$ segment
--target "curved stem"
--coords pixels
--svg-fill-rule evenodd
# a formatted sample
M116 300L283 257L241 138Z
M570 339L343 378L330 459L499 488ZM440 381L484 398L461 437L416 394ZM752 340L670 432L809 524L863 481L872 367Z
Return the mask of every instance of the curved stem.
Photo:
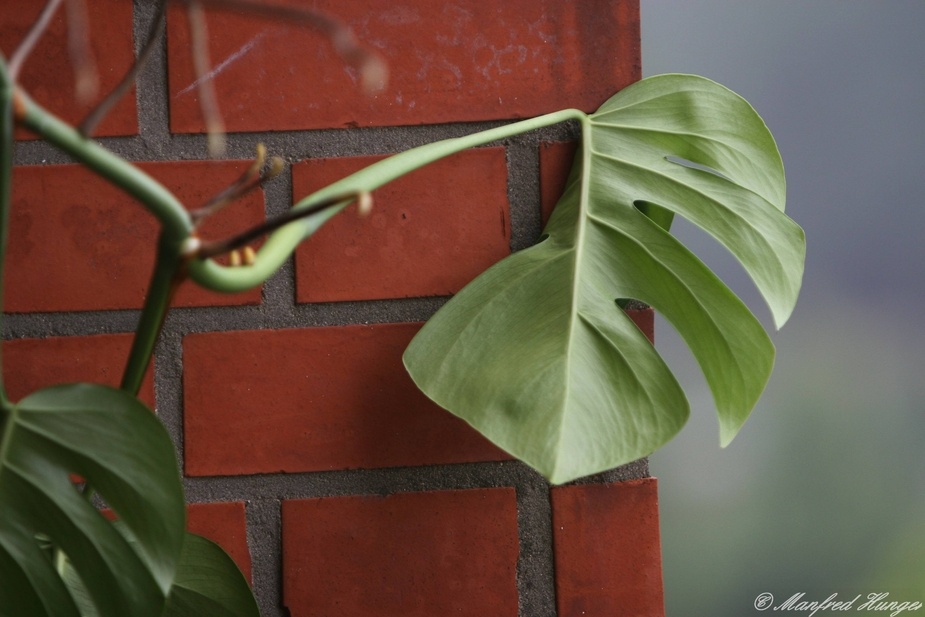
M136 396L139 390L150 362L156 342L162 327L175 291L181 281L180 273L181 261L179 247L163 234L159 239L155 265L151 280L122 379L120 388Z
M338 206L345 202L357 201L361 203L367 203L371 208L371 198L368 193L360 193L337 196L316 204L307 209L291 209L279 216L268 220L237 235L218 241L203 242L194 255L198 258L204 258L222 255L242 247L259 238L298 219L307 217L327 209Z
M193 226L190 216L174 195L159 183L134 165L107 150L95 142L83 136L76 130L34 102L20 90L16 90L17 118L20 123L137 199L162 223L164 232L178 244L192 233Z
M22 124L140 201L163 225L158 245L157 260L121 385L122 389L137 395L178 280L178 274L181 264L181 247L194 228L190 215L172 193L137 167L105 149L33 102L18 89L15 93L18 118Z
M462 137L433 142L384 159L324 188L297 203L292 210L308 209L335 196L368 192L419 168L460 151L569 120L585 121L587 114L575 109L568 109L542 116L510 124ZM259 285L272 275L292 253L301 241L313 234L317 229L351 202L352 198L316 214L296 220L273 233L261 248L253 265L230 268L222 266L211 260L191 259L188 265L191 278L204 287L221 292L237 292Z

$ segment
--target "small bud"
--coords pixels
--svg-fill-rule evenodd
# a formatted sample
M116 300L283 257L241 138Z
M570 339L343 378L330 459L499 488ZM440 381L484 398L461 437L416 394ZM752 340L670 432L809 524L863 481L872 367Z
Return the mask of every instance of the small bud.
M274 156L270 158L268 168L264 175L264 179L270 179L276 177L285 168L285 161L280 157Z
M385 90L389 79L389 73L388 66L382 58L378 56L373 55L368 57L360 68L361 78L361 87L365 95L374 95Z
M181 256L185 258L193 258L199 250L202 244L201 240L195 236L189 236L182 243L180 251Z
M226 147L226 141L224 131L224 127L219 125L220 126L213 126L208 128L207 139L207 147L210 158L220 158L225 155Z
M243 250L243 260L244 264L250 266L255 264L256 258L256 254L254 250L250 246L246 246Z
M357 211L359 216L364 217L368 215L371 212L373 204L373 199L371 193L367 191L361 191L357 197Z

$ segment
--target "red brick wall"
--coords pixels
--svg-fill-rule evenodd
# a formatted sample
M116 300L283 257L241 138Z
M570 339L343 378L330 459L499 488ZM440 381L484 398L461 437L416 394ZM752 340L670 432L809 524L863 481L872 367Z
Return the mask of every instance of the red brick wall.
M190 528L222 543L252 580L264 614L369 616L398 615L662 616L656 484L644 460L575 485L554 488L415 390L399 361L404 346L442 301L495 261L534 242L565 176L575 127L555 127L444 160L380 190L371 217L340 216L297 252L292 261L260 289L232 297L184 287L156 350L156 360L142 390L175 439L186 477ZM230 147L225 161L208 162L188 55L189 33L181 10L170 10L166 43L101 129L101 142L141 165L193 208L237 176L259 140L293 164L278 180L224 212L205 233L219 238L286 209L294 200L384 155L428 141L458 135L503 121L570 107L592 110L615 91L640 77L638 3L620 0L399 1L383 3L318 1L311 4L346 18L360 38L382 51L392 68L390 88L372 99L358 94L354 76L319 35L251 17L209 13L211 54ZM49 383L76 379L117 383L153 261L156 224L140 207L48 146L23 133L18 144L6 295L6 378L14 398ZM144 1L90 0L92 27L104 90L132 60L132 42L148 30L154 10ZM85 110L75 105L66 53L62 42L47 34L25 69L23 82L38 101L76 122ZM38 10L34 0L6 0L0 16L0 47L8 54ZM633 314L651 337L651 313ZM62 17L51 32L63 33Z

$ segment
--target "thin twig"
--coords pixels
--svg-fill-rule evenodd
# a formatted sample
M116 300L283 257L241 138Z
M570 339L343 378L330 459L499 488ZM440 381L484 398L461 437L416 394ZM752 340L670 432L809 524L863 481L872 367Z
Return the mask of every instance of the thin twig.
M67 0L68 44L69 55L74 71L76 100L81 104L87 104L96 98L99 88L99 77L95 62L90 47L89 22L85 0Z
M187 5L191 39L191 49L198 96L200 108L208 137L208 147L210 156L219 157L223 155L225 148L224 125L219 108L213 82L209 75L211 68L209 57L208 33L204 10L198 0L191 0Z
M112 108L131 88L138 74L154 53L165 29L166 23L166 0L160 0L158 4L157 13L147 38L137 60L115 88L88 114L78 127L79 132L85 136L90 136Z
M200 110L208 138L208 148L211 156L219 158L225 151L225 130L212 78L209 54L208 37L204 6L220 9L241 11L274 19L290 21L309 26L319 31L329 39L339 55L359 72L361 87L369 95L384 89L388 76L388 68L382 57L376 52L361 45L349 27L343 22L318 11L287 6L257 3L250 0L172 0L187 6L195 80Z
M379 53L361 44L347 24L324 13L312 9L281 5L257 3L252 0L172 0L180 3L189 5L196 4L221 9L245 12L269 18L294 22L309 26L318 31L328 38L340 56L360 73L362 89L369 94L373 94L385 88L388 77L388 67Z
M245 246L251 242L289 223L312 215L335 206L354 200L358 201L358 210L361 215L368 213L372 205L372 198L370 193L366 191L355 191L328 198L308 208L297 210L293 209L273 219L268 220L248 230L227 239L201 243L194 256L203 259L221 255Z
M273 156L265 172L262 171L267 162L266 155L266 147L262 144L258 144L256 157L252 164L234 182L212 197L202 206L190 212L194 225L198 226L207 218L213 215L230 203L275 177L282 171L284 164L281 158Z
M8 71L10 80L14 82L18 80L18 76L26 59L47 28L54 14L60 6L62 0L48 0L42 12L24 39L10 57L8 65Z

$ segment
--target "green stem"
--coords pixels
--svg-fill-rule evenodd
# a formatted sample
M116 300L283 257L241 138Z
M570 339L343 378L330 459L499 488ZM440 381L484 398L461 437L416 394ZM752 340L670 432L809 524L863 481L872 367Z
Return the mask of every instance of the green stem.
M5 61L0 53L0 319L3 313L3 275L8 235L8 227L12 180L13 152L13 85L9 78ZM5 390L3 375L2 350L2 342L0 342L0 419L4 420L11 410L11 405ZM0 421L0 429L4 422Z
M44 109L19 90L16 94L17 102L22 104L25 111L20 120L23 125L89 168L140 201L162 224L164 232L178 244L192 233L193 225L189 214L172 193L136 166L110 152L92 140L83 136L75 129Z
M333 196L371 191L399 177L435 161L463 150L569 120L578 120L585 124L588 116L579 110L568 109L466 136L434 142L404 152L378 162L332 184L298 202L292 209L305 209ZM230 268L224 267L209 259L193 259L188 263L190 276L201 286L221 292L239 292L261 284L277 270L303 240L315 232L319 227L349 204L352 198L339 205L291 223L273 233L261 248L253 265Z
M78 131L32 101L20 90L15 93L24 110L21 119L22 124L140 201L162 223L162 232L159 240L157 262L122 380L121 389L137 394L146 371L171 298L176 276L180 266L180 247L193 231L193 225L189 214L172 193L137 167L81 135Z
M180 266L180 247L193 231L193 224L187 211L166 188L135 166L81 135L78 131L35 103L22 92L17 92L25 111L21 120L25 126L137 199L162 223L162 231L158 246L157 261L121 384L122 389L137 395L150 361L156 341L167 312Z
M159 240L155 267L144 304L120 387L131 394L137 396L152 356L156 342L166 317L173 294L179 282L179 271L181 264L180 251L178 246L167 238L166 234L162 234Z

